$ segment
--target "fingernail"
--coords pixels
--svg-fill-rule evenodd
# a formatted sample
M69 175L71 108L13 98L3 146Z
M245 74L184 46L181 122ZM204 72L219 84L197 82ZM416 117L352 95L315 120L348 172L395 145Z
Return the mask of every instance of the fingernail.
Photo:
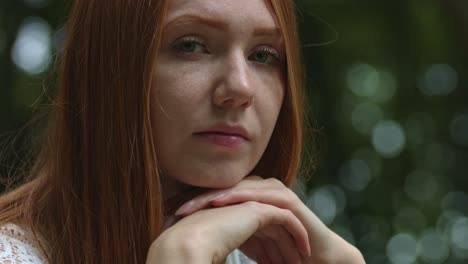
M190 211L193 207L195 203L192 199L191 201L187 202L180 207L175 213L176 216L179 216L184 214Z

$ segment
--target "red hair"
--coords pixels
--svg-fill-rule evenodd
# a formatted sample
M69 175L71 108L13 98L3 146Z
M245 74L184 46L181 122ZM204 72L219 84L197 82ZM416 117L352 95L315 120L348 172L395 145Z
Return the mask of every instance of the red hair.
M163 0L76 0L71 11L66 42L61 57L61 63L58 71L59 83L45 139L31 173L33 179L14 190L0 197L0 223L12 222L29 227L33 231L50 263L144 263L150 245L159 236L163 219L161 188L150 120L151 76L161 38L167 3ZM302 120L303 116L302 73L293 0L272 0L272 5L286 43L288 87L276 127L269 145L256 170L262 175L279 178L288 186L293 182L300 166L302 147Z

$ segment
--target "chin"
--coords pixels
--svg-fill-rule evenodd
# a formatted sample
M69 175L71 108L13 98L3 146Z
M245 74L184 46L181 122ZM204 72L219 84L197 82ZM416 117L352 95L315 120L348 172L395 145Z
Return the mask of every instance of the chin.
M181 179L179 178L178 180L188 185L205 188L217 189L233 187L241 181L247 176L249 170L230 170L228 173L225 169L221 171L217 170L213 170L200 172L194 175L192 171L191 177Z

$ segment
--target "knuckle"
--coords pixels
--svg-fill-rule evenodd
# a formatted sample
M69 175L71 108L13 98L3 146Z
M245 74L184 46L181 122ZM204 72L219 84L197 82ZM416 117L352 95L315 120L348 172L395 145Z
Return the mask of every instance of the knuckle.
M296 203L299 198L298 197L292 190L288 189L285 192L285 199L289 204L293 204Z
M279 209L281 210L283 215L288 218L291 218L296 216L288 209Z
M265 180L271 184L271 185L276 187L279 188L284 188L285 186L281 181L276 178L269 178Z
M288 224L286 225L292 224L296 222L296 216L288 209L279 209L281 210L280 217L283 224Z
M243 205L244 206L249 210L257 211L260 210L260 207L258 202L252 201L246 201L248 202L244 202Z

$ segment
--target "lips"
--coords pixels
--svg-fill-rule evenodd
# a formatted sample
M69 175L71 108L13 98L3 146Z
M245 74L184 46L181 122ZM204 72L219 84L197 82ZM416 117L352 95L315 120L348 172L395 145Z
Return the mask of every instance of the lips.
M209 142L226 147L231 147L229 148L237 147L250 140L250 138L247 132L243 127L239 126L231 126L223 124L214 126L202 131L194 133L195 136L205 139Z
M246 140L250 140L247 131L241 126L231 126L223 124L219 125L217 125L207 129L203 131L197 132L194 134L201 134L199 135L206 134L213 134L223 136L241 137L242 138Z

